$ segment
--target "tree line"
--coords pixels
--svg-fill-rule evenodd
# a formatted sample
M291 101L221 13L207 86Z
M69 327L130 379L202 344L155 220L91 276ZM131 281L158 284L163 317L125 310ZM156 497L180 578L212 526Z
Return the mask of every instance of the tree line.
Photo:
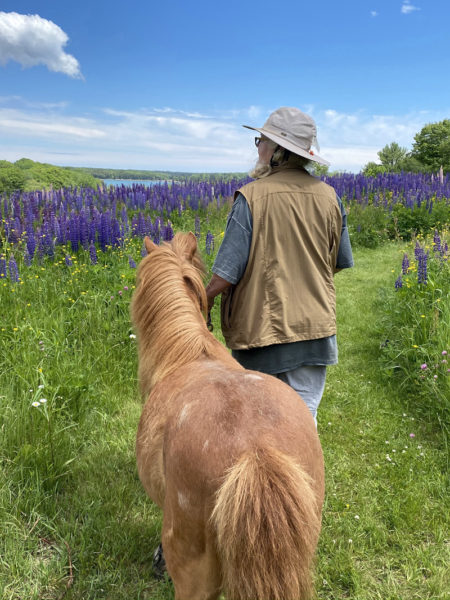
M450 119L446 119L442 121L425 125L415 136L411 152L394 141L387 145L377 153L381 164L374 162L367 163L361 172L368 176L374 176L381 173L390 172L438 172L442 166L443 172L450 172Z
M228 181L234 179L241 179L248 174L240 172L214 173L194 173L178 171L166 171L144 170L100 168L76 167L71 169L89 174L98 179L150 180L169 181L183 181L187 179L197 182L202 181Z

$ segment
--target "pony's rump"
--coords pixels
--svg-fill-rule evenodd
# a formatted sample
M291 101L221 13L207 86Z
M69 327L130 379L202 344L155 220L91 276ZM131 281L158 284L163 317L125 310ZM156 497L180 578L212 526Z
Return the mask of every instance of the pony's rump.
M302 600L311 596L312 587L310 570L320 529L320 508L313 490L311 478L292 458L273 448L259 448L245 452L229 470L218 492L211 520L216 531L218 551L221 558L223 577L223 589L228 600Z

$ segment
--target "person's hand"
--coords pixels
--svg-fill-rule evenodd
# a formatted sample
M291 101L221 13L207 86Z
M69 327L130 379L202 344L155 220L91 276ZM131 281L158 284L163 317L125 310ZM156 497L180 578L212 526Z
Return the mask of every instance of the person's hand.
M213 330L213 326L212 323L210 310L208 310L207 319L207 327L210 332L214 331Z

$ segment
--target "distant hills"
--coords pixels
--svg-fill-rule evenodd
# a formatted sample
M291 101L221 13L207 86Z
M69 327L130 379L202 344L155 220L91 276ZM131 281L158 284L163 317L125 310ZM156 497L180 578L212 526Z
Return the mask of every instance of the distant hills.
M210 181L219 180L226 181L245 178L247 173L193 173L174 171L157 171L76 167L60 167L45 163L36 162L27 158L23 158L13 163L5 160L0 160L0 192L10 193L17 190L28 191L53 188L57 189L74 186L96 187L103 179L118 179L182 181L188 179L194 181Z
M174 171L161 171L141 170L119 169L71 167L72 170L85 173L99 179L122 179L145 180L159 180L178 181L188 179L194 181L205 181L218 180L227 181L233 179L241 179L246 177L247 173L240 172L230 173L197 173Z

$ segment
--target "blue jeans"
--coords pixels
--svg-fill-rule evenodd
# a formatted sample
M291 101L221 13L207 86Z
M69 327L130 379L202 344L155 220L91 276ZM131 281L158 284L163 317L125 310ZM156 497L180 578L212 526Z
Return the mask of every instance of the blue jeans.
M326 378L326 366L301 366L289 371L273 375L282 380L295 390L301 397L308 407L313 416L315 422L317 427L317 412L324 390Z

